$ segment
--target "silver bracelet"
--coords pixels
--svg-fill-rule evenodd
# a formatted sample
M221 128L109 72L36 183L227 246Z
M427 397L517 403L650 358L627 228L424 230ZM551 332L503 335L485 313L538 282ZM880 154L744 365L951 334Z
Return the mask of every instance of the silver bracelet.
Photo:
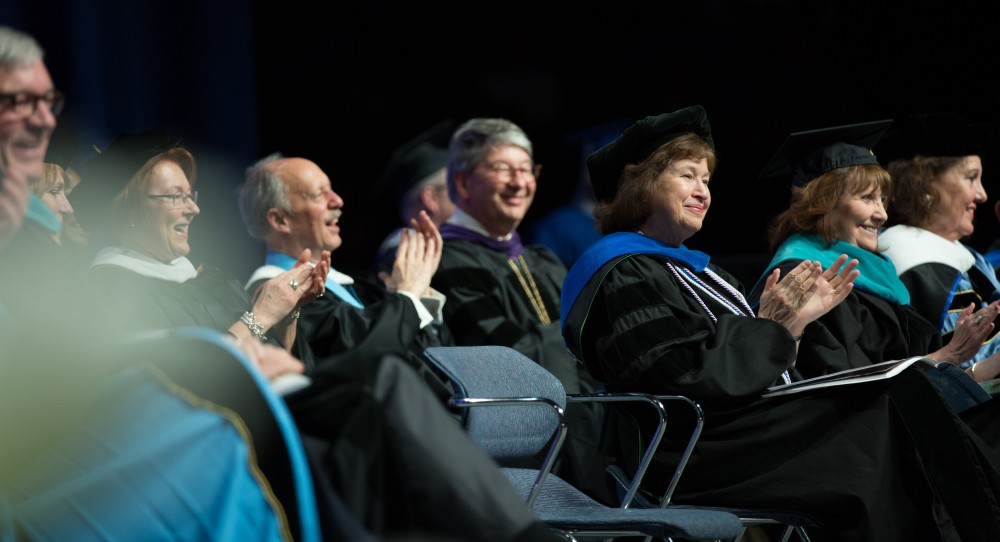
M264 334L263 327L257 320L254 314L246 310L240 318L243 323L247 325L249 329L256 338L262 342L266 342L266 338Z
M297 309L289 315L292 320L296 320L300 318L301 314L301 309Z

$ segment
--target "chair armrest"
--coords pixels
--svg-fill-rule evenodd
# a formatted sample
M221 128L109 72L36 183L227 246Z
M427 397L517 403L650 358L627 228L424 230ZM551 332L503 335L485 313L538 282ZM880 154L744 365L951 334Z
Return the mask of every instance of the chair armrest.
M471 408L489 406L516 406L535 405L548 408L554 412L558 420L557 429L539 469L538 475L533 483L526 501L529 508L533 505L544 481L550 472L560 452L566 436L567 426L564 409L557 403L550 399L541 397L476 398L467 397L465 398L453 398L448 401L449 405L458 408Z
M700 437L704 424L704 411L697 402L685 396L677 395L658 395L634 392L617 392L615 393L591 394L587 395L581 394L567 395L567 402L644 402L654 408L659 419L658 424L622 500L622 508L628 507L632 502L641 484L643 478L665 434L667 422L665 402L677 402L687 404L696 416L695 426L667 487L661 499L660 507L665 508L670 505L673 493Z
M696 417L696 423L688 442L675 470L667 489L663 496L660 504L661 508L665 508L670 505L673 494L678 484L683 471L686 466L701 435L704 425L704 412L701 406L695 401L685 396L671 395L656 395L658 399L665 402L679 402L687 404L693 411Z
M667 418L665 408L661 400L654 395L634 392L618 392L614 393L588 394L577 394L567 395L567 402L587 403L592 402L602 403L621 402L640 402L649 404L658 413L658 425L655 431L650 444L647 448L621 500L620 507L627 508L631 506L656 450L665 433L667 425Z

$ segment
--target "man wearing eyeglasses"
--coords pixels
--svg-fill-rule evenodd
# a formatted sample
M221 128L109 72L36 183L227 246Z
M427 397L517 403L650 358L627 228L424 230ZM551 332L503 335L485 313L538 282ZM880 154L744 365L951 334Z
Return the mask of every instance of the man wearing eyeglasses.
M7 26L0 26L0 252L0 323L6 319L22 321L33 315L44 317L47 305L39 302L38 291L24 286L28 284L47 284L51 279L63 281L68 270L66 254L52 236L61 229L62 223L31 190L30 185L41 178L44 172L44 160L63 100L62 94L57 91L43 60L44 52L33 36Z
M440 264L431 284L448 298L443 317L456 343L462 345L501 345L511 347L537 362L558 378L569 393L587 393L596 391L594 382L584 367L569 354L559 330L561 286L568 270L550 249L540 245L523 246L517 229L532 204L541 167L533 161L533 144L523 130L513 122L500 118L474 118L461 125L450 138L447 177L449 195L457 208L451 218L440 228L444 244ZM597 455L597 437L601 423L599 411L575 405L567 411L570 429L564 453L567 460L558 473L594 496L612 505L613 499L604 482L604 464Z
M28 184L31 179L42 177L44 159L51 135L56 125L56 116L62 107L63 95L56 90L43 60L43 50L31 36L9 27L0 26L0 249L7 245L20 229L26 215L31 228L40 227L50 232L61 226L55 216L29 191Z

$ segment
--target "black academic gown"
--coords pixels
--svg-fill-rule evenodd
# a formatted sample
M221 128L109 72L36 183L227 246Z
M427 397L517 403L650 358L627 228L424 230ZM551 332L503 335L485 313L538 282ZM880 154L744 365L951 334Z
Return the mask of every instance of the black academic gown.
M984 258L993 266L995 272L1000 276L1000 239L993 240L993 242L983 254Z
M444 312L445 321L458 345L499 345L511 347L539 364L557 377L570 394L598 392L598 385L567 349L559 330L559 303L562 284L566 274L566 267L550 249L540 245L524 245L522 255L541 295L550 323L542 323L515 273L511 268L507 254L467 240L447 239L444 243L441 260L431 286L447 296ZM604 462L593 452L599 448L599 435L603 413L599 406L569 408L567 414L571 429L564 451L570 462L559 469L559 473L596 498L611 505L614 501L604 474Z
M588 282L564 321L564 333L571 348L612 391L686 395L699 403L705 411L705 429L675 493L674 502L790 510L815 516L825 528L824 538L855 541L890 540L1000 540L1000 511L996 499L1000 457L947 406L920 370L912 368L889 380L762 399L761 395L795 359L795 344L786 329L773 321L736 315L711 296L700 293L700 300L665 267L663 257L636 255L605 264ZM646 488L661 494L678 459L682 441L671 439L663 444L646 479ZM997 415L996 405L980 405L978 414L977 421ZM738 292L743 288L732 276L716 268L716 272ZM644 438L653 430L640 413L635 413ZM704 271L695 275L723 292ZM717 323L708 316L706 308L716 315Z
M938 350L942 345L941 337L937 329L911 307L892 302L855 287L843 302L806 327L799 349L795 369L802 378L811 378L830 373L887 361L919 356ZM802 262L789 260L776 265L781 269L781 277L786 275ZM752 305L758 303L762 281L748 297Z
M462 435L462 429L409 364L390 351L417 335L418 318L410 300L390 294L366 337L363 333L336 355L332 346L320 356L311 354L309 341L297 345L313 360L312 385L285 398L301 433L314 478L322 528L327 539L344 539L345 525L336 521L346 513L372 534L426 533L428 537L480 533L473 538L507 540L536 521L493 463ZM87 275L92 288L113 301L108 307L123 331L138 331L191 325L226 330L252 305L248 294L234 276L209 268L182 284L149 277L115 266L92 267ZM312 310L319 314L341 312L340 304L330 302L326 294ZM347 342L351 335L328 326L325 331ZM297 337L311 337L320 326L306 325ZM361 320L348 318L343 327L348 331ZM324 325L333 326L336 322L330 314ZM300 326L310 314L303 308Z
M365 307L359 310L330 292L302 307L293 351L306 365L306 374L312 376L343 360L347 352L363 352L370 358L392 355L404 359L423 377L437 397L444 401L451 396L452 390L446 379L423 359L422 352L428 347L453 345L448 326L431 324L421 329L419 314L410 299L401 294L390 293L380 286L364 281L356 281L352 287ZM264 280L248 285L247 291L254 291Z
M915 310L932 322L940 323L943 332L943 341L949 341L954 330L955 323L953 315L960 312L971 303L978 309L999 298L1000 293L993 283L979 267L973 266L964 273L950 265L936 262L927 262L913 267L900 274L899 278L905 285L911 296L911 302ZM976 357L978 361L1000 350L994 341L1000 332L1000 317L993 323L998 326L984 341L984 347Z
M513 348L541 365L559 378L569 393L580 393L578 365L566 349L559 331L559 301L561 286L566 274L566 268L550 249L537 245L524 247L522 254L537 285L551 323L542 324L518 278L509 266L507 255L470 241L449 239L445 241L441 261L431 285L447 297L443 315L458 345L501 345Z
M116 328L123 332L139 332L188 326L208 327L225 332L252 306L248 296L236 278L216 268L205 268L193 279L180 283L143 275L121 267L110 265L93 266L87 273L88 286L108 301L106 317L116 322Z
M77 299L86 296L87 292L80 290L79 283L86 267L75 258L69 249L56 243L47 229L26 217L21 227L8 244L0 250L0 307L13 318L43 322L54 317L53 311L60 306L65 306L64 310L74 314L89 302L85 299Z

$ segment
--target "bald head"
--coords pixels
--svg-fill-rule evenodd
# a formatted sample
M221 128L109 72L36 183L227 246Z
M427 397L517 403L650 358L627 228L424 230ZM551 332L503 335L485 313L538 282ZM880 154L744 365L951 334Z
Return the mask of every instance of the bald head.
M322 171L316 163L308 159L299 157L277 157L274 159L263 163L264 167L273 173L279 175L288 175L313 174L317 171L322 174Z
M241 215L250 235L263 240L269 248L296 257L307 247L317 256L324 250L333 251L340 247L342 241L338 224L344 202L332 189L329 178L315 162L301 157L286 157L276 154L265 158L246 169L246 178L239 192L239 203Z

